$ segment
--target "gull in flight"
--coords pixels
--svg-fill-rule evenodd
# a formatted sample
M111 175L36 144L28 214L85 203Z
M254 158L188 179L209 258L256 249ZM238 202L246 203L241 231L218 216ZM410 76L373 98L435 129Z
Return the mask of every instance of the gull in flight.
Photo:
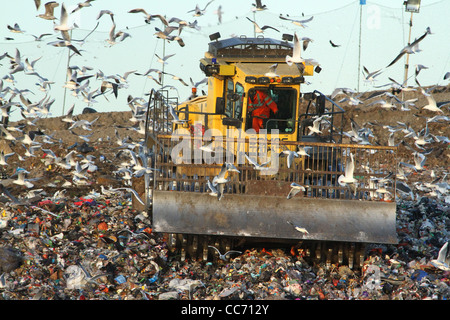
M307 228L304 228L294 224L294 223L288 220L287 223L292 225L295 229L296 230L300 232L305 234L309 234L309 232L305 229Z
M269 9L267 7L267 6L262 4L261 0L255 0L255 3L252 3L252 9L250 10L255 11L261 11Z
M305 156L309 157L310 156L308 152L307 151L307 150L311 150L313 148L311 147L307 147L299 146L298 148L299 150L297 152L298 156Z
M314 133L319 134L323 132L320 130L320 126L323 121L327 122L327 120L322 118L324 117L323 116L319 116L321 117L317 117L313 122L313 124L312 126L308 126L309 131L309 135L313 134Z
M232 254L242 254L242 252L240 251L234 250L230 250L223 254L219 251L216 247L208 245L208 247L213 249L219 254L219 258L222 260L226 261L229 259L226 257Z
M169 112L173 119L172 120L173 123L177 124L181 124L187 121L188 120L180 120L174 109L171 105L167 106L169 107Z
M264 33L264 30L268 29L272 29L278 32L279 32L279 30L275 28L268 25L265 25L261 27L254 21L247 17L248 20L253 23L254 27L254 28L255 33Z
M271 160L268 161L264 163L260 164L259 164L248 156L245 152L244 154L250 164L254 166L254 169L258 170L262 170L269 169L265 166L270 163Z
M294 182L290 184L291 189L288 195L287 194L287 199L291 199L292 198L297 194L302 191L304 192L306 190L305 187Z
M427 31L420 37L410 44L409 44L402 49L398 55L394 59L386 68L390 67L391 66L397 62L404 54L413 54L419 50L418 45L428 34L431 34L431 32L429 28L427 28Z
M365 81L368 82L373 83L375 81L375 77L376 77L381 74L381 69L371 72L364 66L363 67L363 72L365 75Z
M357 180L355 179L353 175L354 171L354 158L352 153L350 153L350 160L349 162L347 158L347 161L344 174L339 176L338 181L338 182L341 186L352 185L356 184Z
M159 18L164 25L168 26L169 24L165 18L161 15L160 14L154 15L148 13L142 8L137 8L129 11L127 12L130 13L143 13L145 16L145 21L148 25L153 19L154 21L154 17L155 17Z
M312 59L303 59L301 56L301 46L302 44L298 37L297 33L294 33L294 40L292 56L288 55L286 55L285 62L290 66L292 66L292 64L296 64L299 69L299 70L303 70L304 66L300 66L299 64L319 65L319 64L316 60Z
M37 17L47 20L53 20L57 19L54 15L54 9L59 6L59 5L60 4L55 1L50 1L45 4L45 13L41 14L40 13Z
M0 165L4 166L8 165L7 161L9 157L15 154L15 152L5 154L3 150L1 150L0 153Z
M16 33L24 33L25 31L21 29L19 25L17 24L19 23L15 23L14 26L7 25L7 27L11 32Z
M265 76L270 77L277 77L279 76L276 72L278 65L278 63L274 63L276 64L272 64L269 68L269 70L266 74L265 72Z
M209 5L209 4L213 2L215 0L212 0L208 2L205 6L203 10L201 9L200 8L198 4L196 5L195 9L187 11L189 12L187 13L194 12L194 16L201 16L205 14L206 10L206 9Z
M441 103L439 106L434 98L431 94L427 94L429 95L425 95L426 100L427 98L428 104L421 108L423 109L435 112L439 112L443 113L443 111L441 109L442 106L450 103L450 102L445 103Z
M156 54L155 55L158 59L157 61L162 64L169 64L165 61L176 54L173 54L167 55L162 58Z
M18 185L22 185L28 188L32 188L34 185L28 180L30 179L25 179L26 174L31 173L25 170L19 170L21 171L17 172L17 180L14 180L13 183Z
M416 171L420 171L425 170L424 165L426 158L424 154L417 152L415 152L413 153L414 165L408 163L402 162L399 163L402 165L413 169Z
M219 184L223 184L229 182L229 178L225 178L226 174L228 171L227 165L224 163L222 166L221 170L219 173L219 174L214 177L212 182L214 186L218 185Z
M301 20L297 20L284 17L281 15L278 17L283 20L291 21L294 25L300 26L304 28L306 27L305 23L312 21L313 17L312 15L310 18Z
M447 241L441 248L436 259L431 260L431 264L437 268L438 268L445 271L450 271L450 258L449 241Z

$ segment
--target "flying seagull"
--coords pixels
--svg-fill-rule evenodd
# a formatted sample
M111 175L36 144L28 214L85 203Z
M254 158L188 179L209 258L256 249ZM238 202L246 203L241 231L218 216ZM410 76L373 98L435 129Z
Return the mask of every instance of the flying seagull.
M410 44L409 44L403 48L400 52L394 59L386 68L390 67L391 66L397 62L404 54L412 54L418 51L418 44L429 34L431 34L430 30L427 27L427 31L420 37Z
M250 10L255 11L261 11L269 9L267 7L267 6L262 4L261 0L255 0L255 3L252 3L252 9Z
M330 43L332 47L339 47L342 45L339 45L332 42L334 41L330 40L329 39L329 43Z
M310 22L313 18L313 16L310 17L310 18L302 20L297 20L284 17L281 15L278 17L283 20L291 21L294 25L300 26L304 28L307 26L304 24Z
M253 23L254 27L255 33L264 33L264 30L268 29L272 29L278 32L280 32L279 30L275 28L268 25L265 25L261 27L254 21L247 17L248 20Z
M309 234L309 232L305 229L307 228L304 228L294 224L294 223L288 220L287 223L291 224L295 229L296 230L300 232L305 234Z
M450 258L449 241L447 241L441 248L436 259L431 260L431 264L437 268L438 268L445 271L450 271Z
M290 186L291 188L291 189L287 197L287 199L291 199L292 198L297 194L302 191L304 192L306 190L304 186L298 184L293 182Z

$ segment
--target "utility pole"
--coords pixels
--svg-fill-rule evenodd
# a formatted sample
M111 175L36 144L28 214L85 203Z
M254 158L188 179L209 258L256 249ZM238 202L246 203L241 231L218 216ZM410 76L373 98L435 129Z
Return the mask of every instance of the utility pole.
M357 86L357 92L361 91L360 90L360 78L361 70L360 66L361 58L361 42L362 36L361 38L362 30L362 7L365 3L365 0L361 0L360 3L360 17L359 36L359 46L358 65Z
M404 80L403 85L406 86L408 78L409 62L409 53L406 54L406 59L404 75ZM410 45L411 41L412 19L413 21L413 12L411 12L409 27L408 45Z

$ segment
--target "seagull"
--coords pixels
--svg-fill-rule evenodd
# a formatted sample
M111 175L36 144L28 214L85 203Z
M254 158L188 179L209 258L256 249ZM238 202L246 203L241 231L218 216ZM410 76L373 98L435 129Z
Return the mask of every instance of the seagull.
M381 69L371 72L369 72L367 68L364 65L363 67L363 73L365 73L365 81L373 83L376 77L381 74Z
M3 124L0 124L0 130L3 134L3 138L10 141L15 141L16 139L4 126Z
M176 124L181 124L186 122L188 120L180 120L174 109L171 105L167 106L169 107L169 112L172 117L172 122Z
M37 17L47 20L53 20L57 19L54 15L54 9L59 6L59 2L58 4L56 1L50 1L45 4L45 13L43 14L39 14Z
M87 119L78 120L72 123L72 125L67 129L70 130L71 130L75 128L80 127L85 130L92 130L91 127L98 119L100 117L98 117L91 121L85 120Z
M304 192L306 190L305 187L294 182L290 184L291 189L288 195L287 194L287 199L291 199L292 198L297 194L302 191Z
M298 156L305 156L309 157L310 156L307 151L307 150L311 150L314 148L310 147L306 147L300 146L298 148L299 150L297 152Z
M216 188L214 184L208 179L207 181L207 185L209 189L212 192L208 193L212 196L214 196L218 197L219 202L222 199L223 195L223 184L219 185L219 188Z
M17 72L23 71L25 70L25 66L23 62L22 61L20 52L16 47L16 51L15 58L10 60L12 64L11 67L11 71L9 72L11 75Z
M295 25L300 26L304 28L306 27L305 23L310 22L313 18L313 16L310 17L310 18L302 20L296 20L284 17L281 15L278 17L283 20L287 20L292 22Z
M394 59L386 68L390 67L391 66L397 62L404 54L414 54L418 49L418 45L427 35L431 33L427 28L427 31L420 37L410 44L409 44L403 48L400 52Z
M28 188L32 188L34 185L27 179L25 179L26 174L31 173L25 170L20 170L17 174L18 177L17 180L14 180L13 183L18 185L22 185Z
M79 3L78 3L76 8L71 11L71 13L77 12L78 11L82 9L83 8L88 7L92 7L91 2L95 0L86 0L86 1Z
M443 80L447 80L450 79L450 72L446 72L443 78Z
M299 157L298 153L295 151L291 151L293 150L285 149L287 150L283 150L280 154L286 154L287 156L287 167L290 168L294 159L294 157Z
M349 184L353 185L358 181L353 177L354 169L354 160L353 155L354 154L350 153L350 160L352 161L347 161L344 174L339 176L338 181L338 182L341 186L345 186Z
M449 241L447 241L441 248L439 251L437 259L435 259L431 260L431 264L437 268L438 268L445 271L450 271L450 258Z
M219 258L222 260L226 261L228 260L227 256L229 256L231 254L242 254L242 252L240 251L234 250L230 250L225 253L226 254L221 254L221 253L216 247L208 245L208 247L213 249L219 254Z
M252 7L254 7L250 10L255 11L261 11L269 9L267 7L267 6L262 4L261 0L255 0L255 3L252 3Z
M329 39L329 43L330 43L332 47L339 47L342 45L339 45L332 42L334 41L330 40Z
M214 186L215 186L219 184L227 183L230 180L226 178L225 177L228 170L226 165L225 162L222 166L221 170L218 175L217 175L214 177L212 182Z
M294 223L288 220L287 223L292 225L295 229L296 230L300 232L305 234L309 234L309 232L305 229L307 228L304 228L294 224Z
M277 77L279 76L276 72L278 65L278 63L274 63L276 64L272 64L269 68L269 70L266 74L265 72L265 76L270 77Z
M8 165L7 161L9 157L15 154L15 152L13 152L5 154L3 150L1 150L0 153L0 165L4 166Z
M133 188L125 187L119 187L121 188L117 188L113 190L125 190L131 193L136 199L138 201L143 205L145 205L145 203L140 197L138 193Z
M198 4L196 5L195 9L187 11L189 12L187 13L194 12L194 16L201 16L205 14L206 10L206 8L215 0L212 0L208 2L205 6L203 10L201 10Z
M302 42L304 52L307 48L310 42L313 42L313 39L307 37L303 37L300 39Z
M234 166L235 165L229 162L227 162L225 163L227 170L227 171L231 172L235 172L240 173L240 171Z
M303 66L299 66L299 64L306 64L317 65L319 64L316 60L312 59L303 59L301 56L301 43L298 37L297 33L294 33L294 40L292 56L286 55L285 62L290 66L295 63L299 69L300 71L304 68Z
M48 43L48 45L51 45L57 47L66 47L68 48L77 54L81 56L81 55L80 51L69 41L67 40L61 40L57 41L53 41Z
M264 33L264 30L268 29L272 29L278 32L279 32L279 30L273 27L266 25L265 25L261 27L254 21L247 17L248 20L253 23L254 27L255 34L256 33Z
M7 27L11 32L16 33L24 33L25 31L21 29L19 25L17 24L19 23L15 23L14 26L7 25Z
M148 25L153 19L154 21L154 17L156 17L160 19L162 23L166 26L169 26L169 24L165 18L161 15L160 14L152 15L146 12L146 10L142 8L137 8L129 11L127 12L130 13L143 13L145 16L145 21Z
M434 112L439 112L443 113L443 110L442 112L441 108L444 104L440 104L440 106L438 106L436 101L432 95L430 93L429 95L425 95L426 100L427 98L428 104L422 107L422 109L428 110ZM448 103L444 103L446 104Z
M417 77L422 69L427 69L429 68L421 64L416 64L415 67L415 77Z
M54 26L54 30L63 32L63 36L65 32L72 29L74 27L69 26L68 23L68 13L64 3L62 3L61 8L60 20L60 24ZM64 39L67 40L69 39Z
M414 169L416 171L420 171L425 170L424 165L426 158L424 154L417 152L415 152L413 153L414 165L408 163L402 162L398 163L400 164L407 167Z
M114 13L112 11L108 10L101 10L97 16L96 20L99 20L104 14L108 14L111 18L111 19L114 24Z
M323 132L320 129L320 125L323 119L322 115L321 117L317 117L313 122L313 124L312 126L308 126L309 131L309 135L310 135L314 133L319 134Z
M263 170L267 169L266 165L270 163L270 160L264 163L260 164L259 164L255 161L250 158L245 152L244 154L246 158L247 158L248 162L254 166L254 169L259 170Z
M176 54L173 54L167 55L162 58L156 54L155 55L158 59L157 61L162 64L164 65L165 64L169 64L165 61Z
M65 115L61 120L64 122L70 123L74 123L76 121L73 118L73 113L75 105L74 103L70 109L69 107L69 109Z

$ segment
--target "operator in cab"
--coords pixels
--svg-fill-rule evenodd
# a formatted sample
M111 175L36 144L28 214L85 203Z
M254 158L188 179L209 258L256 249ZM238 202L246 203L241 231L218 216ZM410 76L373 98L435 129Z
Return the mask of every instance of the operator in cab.
M260 129L262 129L264 124L264 120L269 119L272 111L276 115L278 112L278 107L276 103L272 99L264 90L249 90L248 112L252 115L252 127L258 134Z

